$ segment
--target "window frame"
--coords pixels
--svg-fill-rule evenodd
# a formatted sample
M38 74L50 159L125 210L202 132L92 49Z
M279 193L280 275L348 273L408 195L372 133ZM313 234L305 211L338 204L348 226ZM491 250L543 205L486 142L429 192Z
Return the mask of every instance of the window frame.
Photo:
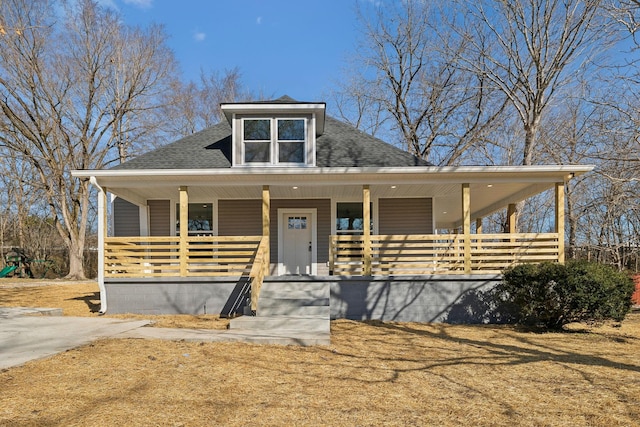
M364 209L362 201L345 199L347 200L334 200L333 205L333 213L332 211L333 222L332 226L333 228L332 233L338 235L349 235L356 236L364 234L364 228L360 229L338 229L338 222L339 204L349 204L358 205ZM377 202L372 199L370 202L370 212L371 216L370 221L370 230L374 235L377 225ZM364 218L357 217L353 219L362 219Z
M188 222L189 220L188 233L189 236L211 236L216 235L216 209L217 203L212 201L196 202L189 201L188 206ZM174 226L175 236L180 236L180 231L179 223L180 217L180 201L173 201L174 209L173 207ZM194 217L198 213L202 213L204 212L206 216ZM196 208L196 206L202 208L192 210L191 207ZM203 227L206 223L208 229L197 227Z
M275 140L277 160L277 164L284 165L299 165L307 163L306 152L308 137L307 138L308 130L307 120L304 118L290 117L292 118L279 117L274 118L275 124ZM279 130L279 125L281 121L303 121L303 138L294 140L288 139L280 139ZM281 144L284 143L302 143L302 162L288 162L280 160Z
M257 115L239 118L240 129L238 133L240 140L238 145L241 150L240 157L241 164L248 167L263 166L292 166L296 167L309 165L309 149L313 142L310 136L311 132L311 118L304 115L275 115L271 116ZM270 140L245 140L245 122L254 120L270 120ZM286 139L279 139L278 130L278 125L280 121L293 121L302 121L303 125L303 139L296 140ZM269 143L269 162L247 161L246 154L247 142L252 143ZM302 143L302 158L300 162L294 162L280 161L280 143Z

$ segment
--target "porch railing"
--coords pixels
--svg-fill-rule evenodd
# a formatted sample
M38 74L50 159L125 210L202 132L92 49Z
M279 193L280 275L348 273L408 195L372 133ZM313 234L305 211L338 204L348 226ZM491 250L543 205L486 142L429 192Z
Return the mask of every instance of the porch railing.
M517 264L547 261L558 261L558 233L517 233L515 234L475 234L470 236L471 257L469 265L465 266L464 249L464 236L460 234L422 235L370 235L370 249L366 248L367 243L363 236L343 235L334 235L330 237L329 269L332 275L367 275L367 265L366 254L370 253L370 275L464 274L465 270L474 273L499 273L506 268Z
M107 237L104 244L105 262L105 278L178 277L211 276L238 277L249 275L254 264L262 236L187 236L186 241L186 249L180 252L180 237Z
M269 258L268 254L269 246L269 237L263 237L258 247L254 263L250 272L251 288L251 310L254 315L257 311L259 297L264 278L269 272Z

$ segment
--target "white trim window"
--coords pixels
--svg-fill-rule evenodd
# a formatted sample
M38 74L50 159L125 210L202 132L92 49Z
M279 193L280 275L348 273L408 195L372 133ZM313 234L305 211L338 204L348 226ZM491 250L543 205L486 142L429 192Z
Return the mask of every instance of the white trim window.
M271 126L271 119L253 119L243 119L243 131L244 163L271 163L271 141L272 137Z
M306 118L290 117L286 118L242 118L242 125L243 164L263 164L298 165L307 163L306 146L308 138L308 122Z

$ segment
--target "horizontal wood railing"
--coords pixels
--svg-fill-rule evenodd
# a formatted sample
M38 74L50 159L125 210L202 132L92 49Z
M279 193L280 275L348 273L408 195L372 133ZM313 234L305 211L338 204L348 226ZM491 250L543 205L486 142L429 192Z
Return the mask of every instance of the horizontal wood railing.
M557 262L559 258L558 233L516 233L514 234L493 234L471 235L471 265L472 271L483 273L498 273L507 268L522 263Z
M253 266L262 236L187 236L186 241L186 251L180 253L180 237L105 237L105 278L170 277L220 276L231 277L249 275Z
M463 274L465 270L464 259L464 236L460 234L444 234L440 235L370 235L371 253L371 275L379 275ZM518 233L516 234L493 234L471 235L470 241L471 249L471 262L470 269L472 273L499 273L506 268L519 263L551 261L558 261L558 233ZM330 247L329 268L333 275L363 275L365 271L365 240L363 236L343 235L330 236Z

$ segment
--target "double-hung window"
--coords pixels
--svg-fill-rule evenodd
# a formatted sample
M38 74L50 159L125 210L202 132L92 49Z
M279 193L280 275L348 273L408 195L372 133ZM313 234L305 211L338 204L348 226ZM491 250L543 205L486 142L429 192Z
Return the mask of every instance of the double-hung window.
M278 163L305 163L305 119L277 119L277 141Z
M272 137L271 126L271 119L245 119L243 122L243 134L245 163L271 163L271 141Z
M244 164L256 163L263 164L302 164L306 163L307 120L303 118L245 118L242 120L243 126Z

